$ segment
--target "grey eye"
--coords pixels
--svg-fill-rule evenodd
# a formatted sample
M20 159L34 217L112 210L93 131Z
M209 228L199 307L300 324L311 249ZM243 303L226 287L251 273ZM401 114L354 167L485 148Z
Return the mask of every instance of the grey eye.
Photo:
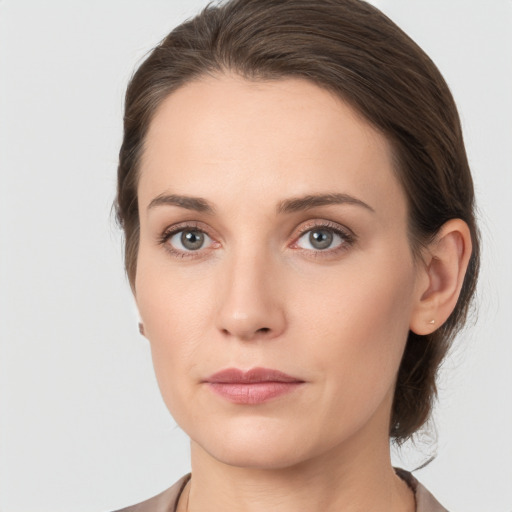
M196 251L202 249L206 245L210 245L212 242L211 238L203 232L198 230L183 230L174 234L169 240L169 242L172 246L181 251Z
M331 229L321 228L313 229L306 232L300 237L297 243L298 246L304 249L315 250L324 250L333 248L341 245L344 241L341 235Z
M184 247L189 250L196 250L201 248L204 243L204 234L200 232L196 231L184 231L181 235L181 242Z
M309 241L311 245L315 248L320 250L329 248L334 238L333 233L329 231L325 230L316 230L314 231L310 231L309 236Z

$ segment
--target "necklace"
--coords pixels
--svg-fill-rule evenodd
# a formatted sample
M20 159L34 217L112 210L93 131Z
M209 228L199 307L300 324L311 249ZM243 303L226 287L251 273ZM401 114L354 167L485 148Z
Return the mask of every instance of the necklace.
M175 512L189 512L189 501L190 495L191 479L189 479L182 491L182 492L179 498L178 505ZM415 493L413 489L414 503L414 510L417 511L417 501ZM184 504L183 501L185 498L184 494L186 491L186 500ZM402 481L409 486L405 480ZM411 486L408 488L412 490Z

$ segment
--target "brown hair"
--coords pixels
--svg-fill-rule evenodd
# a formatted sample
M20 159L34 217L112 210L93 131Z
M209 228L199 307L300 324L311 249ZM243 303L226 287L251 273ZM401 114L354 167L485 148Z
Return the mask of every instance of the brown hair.
M443 224L452 218L460 218L468 224L472 236L473 251L457 305L445 324L430 335L420 336L410 331L397 379L389 435L399 442L406 440L424 424L430 415L436 392L437 371L455 335L464 324L475 288L479 265L479 241L474 212L474 193L457 110L447 85L433 62L410 38L380 11L361 0L231 0L219 6L208 5L199 15L175 28L150 54L135 73L127 89L124 122L124 138L120 152L116 206L117 217L125 233L125 266L133 289L135 279L139 238L139 217L137 199L139 164L146 134L154 113L164 98L181 86L204 75L232 71L250 80L302 77L335 93L359 112L389 140L394 150L397 174L407 196L409 211L409 233L414 254L433 238Z

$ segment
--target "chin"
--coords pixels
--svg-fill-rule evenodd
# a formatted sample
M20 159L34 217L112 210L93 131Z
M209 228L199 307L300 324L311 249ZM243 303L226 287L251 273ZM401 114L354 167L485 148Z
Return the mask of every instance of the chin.
M214 429L210 424L208 430L198 429L190 432L192 441L200 451L205 452L216 460L225 464L236 467L266 470L277 470L294 467L305 461L319 456L330 449L328 438L316 438L309 429L301 428L300 424L290 425L285 425L281 422L266 418L256 421L253 417L250 421L232 421L229 425L223 424Z
M209 446L201 447L206 451L214 458L218 461L234 467L267 470L278 470L293 467L307 459L307 454L297 450L297 446L288 447L278 443L240 443L236 442L228 446L218 443L209 450Z

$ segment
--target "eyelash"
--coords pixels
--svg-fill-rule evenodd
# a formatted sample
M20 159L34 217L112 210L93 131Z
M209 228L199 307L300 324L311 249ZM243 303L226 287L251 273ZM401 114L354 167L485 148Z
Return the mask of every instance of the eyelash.
M303 226L291 245L292 247L296 246L301 238L308 233L318 230L325 230L339 236L341 240L340 245L331 249L319 250L304 249L299 247L295 248L309 255L316 258L321 257L330 257L335 256L347 250L354 245L357 239L356 235L351 231L335 223L328 221L313 221Z
M185 259L186 258L195 258L202 257L201 250L195 251L181 251L174 248L171 244L167 243L174 235L184 231L194 231L203 233L213 240L213 237L210 237L205 229L201 227L198 223L188 222L189 223L180 224L166 229L158 239L158 244L163 246L173 256Z
M333 256L345 251L352 246L357 241L357 237L353 232L334 223L327 221L312 221L301 228L299 232L294 238L294 241L288 246L314 257L326 257ZM212 245L220 246L220 242L215 242L214 238L208 234L208 232L197 223L190 223L180 224L166 229L158 239L158 244L164 246L166 250L174 256L185 259L199 258L205 255L200 249L196 251L181 251L175 248L167 242L175 235L184 231L196 231L204 234L214 241ZM297 244L302 237L315 229L319 230L323 229L339 236L343 242L340 245L332 249L318 250L306 249L297 247Z

